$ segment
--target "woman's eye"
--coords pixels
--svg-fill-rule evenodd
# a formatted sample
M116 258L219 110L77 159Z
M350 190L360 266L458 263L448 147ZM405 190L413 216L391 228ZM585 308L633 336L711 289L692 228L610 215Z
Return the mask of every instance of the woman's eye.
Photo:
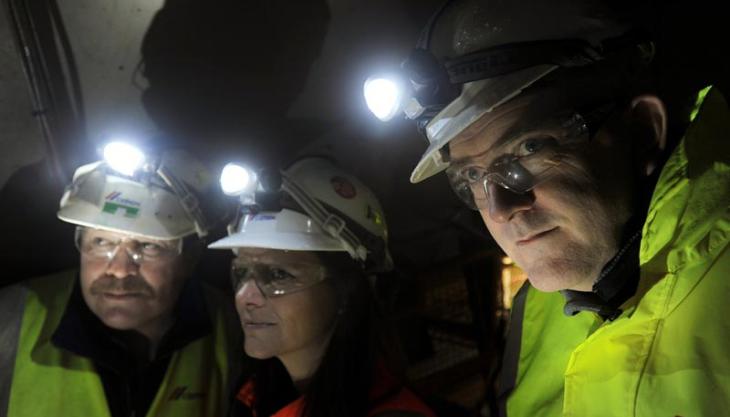
M242 281L247 278L249 269L246 267L233 267L231 273L231 278L234 288L237 288Z
M274 281L284 281L289 280L296 279L296 277L290 273L285 270L278 268L273 268L271 271L271 277L272 277Z
M248 267L238 266L232 269L232 275L237 278L244 278L247 276L248 272Z

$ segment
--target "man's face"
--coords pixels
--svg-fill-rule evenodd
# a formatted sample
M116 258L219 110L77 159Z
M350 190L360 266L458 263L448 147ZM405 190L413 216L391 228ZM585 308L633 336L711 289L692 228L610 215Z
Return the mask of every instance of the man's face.
M617 252L623 227L630 216L632 195L634 190L626 142L602 129L591 140L564 148L556 144L569 143L559 136L565 134L564 124L554 122L559 116L572 113L571 105L558 97L551 99L549 95L525 94L484 116L450 143L451 166L472 163L488 167L501 155L519 153L518 149L531 149L525 140L535 140L554 145L560 155L559 164L536 176L536 185L531 190L521 193L510 191L492 181L487 182L488 197L480 204L479 211L489 231L502 248L528 275L530 282L541 291L555 291L565 289L589 291L602 268Z
M179 241L159 241L118 233L93 229L83 229L78 239L78 245L81 252L80 279L83 298L90 309L105 325L118 330L134 330L149 336L171 321L174 307L177 301L186 277L185 265L179 253ZM141 253L141 258L133 259Z

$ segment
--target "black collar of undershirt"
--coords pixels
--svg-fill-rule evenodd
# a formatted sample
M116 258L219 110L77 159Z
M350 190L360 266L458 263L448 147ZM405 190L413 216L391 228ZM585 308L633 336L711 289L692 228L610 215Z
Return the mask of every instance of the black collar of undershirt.
M119 373L125 373L146 365L133 355L125 342L133 331L122 331L109 328L88 308L81 293L80 285L77 279L61 320L51 339L54 345L90 359L97 364L102 365ZM181 349L190 343L209 334L212 328L209 316L203 296L201 285L196 279L192 278L186 281L175 309L176 321L162 339L154 361L170 357L173 352Z
M641 238L641 230L633 232L626 241L624 245L614 257L605 265L593 287L591 292L568 290L561 291L566 300L564 307L564 313L569 316L575 315L581 311L590 311L599 315L605 320L613 320L621 314L620 306L634 294L637 288L639 280L639 253Z

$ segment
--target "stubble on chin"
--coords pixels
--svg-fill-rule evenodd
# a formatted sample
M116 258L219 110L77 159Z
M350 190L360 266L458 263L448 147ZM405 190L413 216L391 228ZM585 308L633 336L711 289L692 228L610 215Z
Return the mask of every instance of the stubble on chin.
M590 291L601 269L601 262L595 255L585 248L571 242L562 247L550 245L551 252L543 252L535 255L533 259L527 262L523 262L525 271L531 284L537 289L544 292L553 292L568 289L582 291ZM519 264L519 257L516 262Z

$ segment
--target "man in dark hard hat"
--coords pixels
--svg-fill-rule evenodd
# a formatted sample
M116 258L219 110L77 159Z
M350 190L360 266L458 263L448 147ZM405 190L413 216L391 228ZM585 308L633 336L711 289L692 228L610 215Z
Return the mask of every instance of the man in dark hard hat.
M444 170L463 203L476 210L499 245L530 277L516 298L500 387L506 416L661 416L724 415L730 407L730 331L722 317L729 314L730 275L730 114L726 100L716 88L708 87L690 94L659 94L651 74L656 48L652 40L633 30L620 14L598 1L464 1L451 1L435 15L403 69L407 93L386 95L399 85L383 79L369 79L365 91L370 108L383 120L401 109L422 128L430 144L410 178L416 183Z

